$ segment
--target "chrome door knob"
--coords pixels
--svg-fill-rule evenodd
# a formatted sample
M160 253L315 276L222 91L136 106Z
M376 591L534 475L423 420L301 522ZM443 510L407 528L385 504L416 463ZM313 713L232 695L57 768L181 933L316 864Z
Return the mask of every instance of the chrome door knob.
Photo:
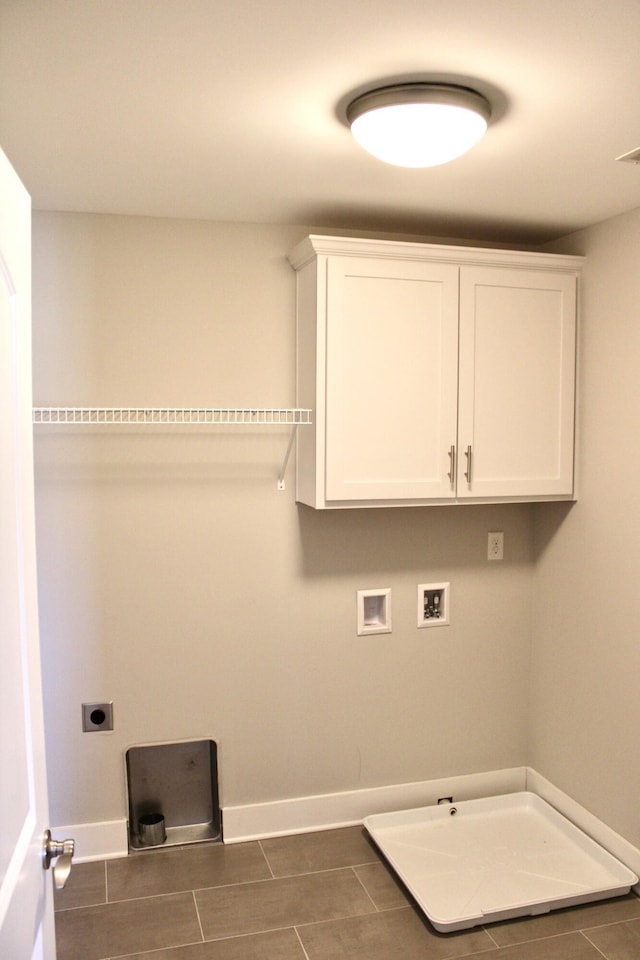
M43 869L49 869L52 861L56 860L53 870L55 887L59 890L63 889L70 874L75 846L75 840L67 839L61 842L52 839L50 830L46 830L44 835L43 848Z

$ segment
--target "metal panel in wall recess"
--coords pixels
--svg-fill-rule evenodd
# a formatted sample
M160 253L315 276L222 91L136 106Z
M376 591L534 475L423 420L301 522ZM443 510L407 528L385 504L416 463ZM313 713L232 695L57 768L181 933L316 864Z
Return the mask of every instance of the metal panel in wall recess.
M213 740L195 740L142 745L129 748L125 753L128 797L129 832L129 849L134 850L150 848L139 828L140 819L159 813L164 819L167 840L155 846L168 846L222 840L218 788L217 745Z

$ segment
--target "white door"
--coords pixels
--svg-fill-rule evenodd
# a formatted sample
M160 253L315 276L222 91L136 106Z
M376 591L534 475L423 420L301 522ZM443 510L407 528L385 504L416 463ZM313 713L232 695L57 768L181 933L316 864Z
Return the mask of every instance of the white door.
M0 956L6 960L55 960L52 878L43 868L43 838L48 822L37 610L32 447L30 275L31 221L30 198L5 157L0 150L0 651Z

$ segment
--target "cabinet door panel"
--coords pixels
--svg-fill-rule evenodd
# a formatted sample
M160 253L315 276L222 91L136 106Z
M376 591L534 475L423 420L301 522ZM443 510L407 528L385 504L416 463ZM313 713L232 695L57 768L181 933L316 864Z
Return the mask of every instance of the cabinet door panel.
M575 345L575 278L551 273L475 268L461 270L459 435L461 450L472 449L471 482L462 473L467 463L459 464L458 497L554 496L572 494L573 480L574 367Z
M449 449L456 441L457 344L457 266L416 262L334 257L329 259L327 293L327 373L326 500L396 500L454 496L449 471Z

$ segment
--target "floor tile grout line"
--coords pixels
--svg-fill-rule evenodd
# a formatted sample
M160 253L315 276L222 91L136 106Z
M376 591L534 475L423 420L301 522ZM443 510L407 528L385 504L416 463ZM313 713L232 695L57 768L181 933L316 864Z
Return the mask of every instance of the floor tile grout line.
M205 938L204 943L209 944L242 939L244 937L260 936L294 928L299 938L298 928L362 918L372 917L378 915L376 910L363 913L356 913L333 917L288 923L273 927L267 927L243 933L232 933L219 937ZM410 905L385 909L379 913L385 913L411 909Z
M138 896L134 896L119 900L115 900L91 904L86 904L55 910L56 914L71 913L76 911L93 909L103 907L116 907L121 904L143 901L165 897L173 897L184 896L194 892L194 888L185 888L177 891L163 892ZM223 889L223 887L214 888L195 888L199 890ZM99 960L106 960L103 957ZM235 886L233 885L224 885L227 886Z
M376 860L364 861L353 864L349 863L336 866L324 867L317 869L310 869L292 873L278 874L274 873L266 855L264 855L273 877L264 879L270 879L279 880L299 878L315 874L320 874L352 869L379 864L384 862L377 859ZM256 881L248 880L239 882L258 882Z
M588 931L620 924L633 923L640 923L640 914L639 916L624 918L624 919L608 921L603 923L592 923L579 929L582 931Z
M608 960L607 954L602 951L588 936L584 930L579 930L584 939L593 947L597 950L600 955L605 959L603 960ZM609 926L612 924L608 924L605 926ZM592 929L598 929L596 928L589 928Z
M68 907L56 907L55 911L55 915L66 913L69 913L76 910L81 910L112 905L103 899L98 900L100 901L86 903ZM110 958L106 959L110 960Z
M489 952L493 954L495 948L491 946L479 950L475 950L471 953L456 954L447 957L447 960L483 960ZM505 948L496 948L501 952ZM542 958L534 958L534 960L542 960Z
M276 879L274 872L266 852L263 846L262 841L258 840L257 842L265 861L271 875L271 879Z
M106 958L99 958L99 960L128 960L128 958L142 956L144 960L148 957L153 960L153 956L169 950L173 950L194 947L200 945L205 941L195 941L188 943L178 944L168 947L155 947L147 951L134 951L133 953L121 954L114 957Z
M305 960L310 960L309 956L302 940L297 926L294 926L293 928L305 958Z
M208 890L221 889L229 887L246 885L250 884L278 882L282 881L299 879L304 877L344 872L345 873L354 869L351 865L312 871L305 873L282 876L276 876L238 881L226 884L222 884L206 887L198 887L193 889L202 890Z
M105 892L105 903L109 903L109 894L108 871L108 862L106 859L104 862L104 870Z
M489 928L485 925L484 924L481 928L489 937L491 941L492 941L496 948L500 949L500 945L498 944L496 940L493 936Z
M252 930L245 933L227 934L221 937L217 937L205 939L204 943L209 944L227 942L225 941L239 940L243 938L249 938L255 936L263 936L270 933L274 933L295 928L295 924L287 923L280 926L274 927L269 927L258 930Z
M361 878L357 872L356 867L351 867L352 872L362 888L368 898L371 902L374 908L377 913L381 912L378 906Z
M323 924L327 924L349 920L371 917L386 913L391 913L395 911L409 910L413 908L408 904L405 906L401 906L389 908L382 910L369 911L364 913L352 913L341 916L298 922L294 924L295 928L303 928L315 925Z
M583 928L574 928L576 929L560 930L552 933L548 933L541 936L532 937L528 939L520 940L515 943L511 943L497 946L501 950L518 946L519 947L528 944L543 943L546 941L562 937L567 937L576 934L584 934ZM535 919L534 915L515 918L524 920Z
M199 927L201 937L203 942L205 941L204 932L201 920L200 912L198 906L196 894L196 889L191 891Z
M322 867L318 868L312 868L289 874L285 874L280 877L274 877L277 879L287 877L304 876L310 873L320 873L329 872L332 870L356 868L384 863L385 862L378 859L374 859L372 860L359 861L356 863L347 863L335 866Z

